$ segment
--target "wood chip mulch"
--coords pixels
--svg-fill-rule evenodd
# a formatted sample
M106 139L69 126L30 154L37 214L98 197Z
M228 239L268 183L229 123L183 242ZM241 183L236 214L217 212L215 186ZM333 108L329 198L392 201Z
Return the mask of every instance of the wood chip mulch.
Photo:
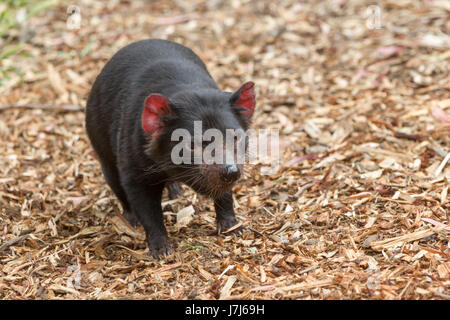
M83 16L80 30L66 29L67 9L63 3L31 19L26 27L32 31L23 49L35 57L10 56L4 63L24 70L23 80L12 76L0 89L0 299L450 299L449 193L450 169L450 8L447 1L376 1L381 8L381 29L368 28L366 13L370 1L216 1L78 1ZM181 198L171 201L164 195L164 209L169 236L178 246L174 255L158 262L148 257L143 228L132 229L122 218L120 205L105 182L84 130L84 107L91 84L107 60L124 45L148 37L175 40L190 47L199 54L222 89L230 91L249 79L256 83L258 103L253 128L280 128L282 166L275 175L262 175L258 165L248 166L246 175L235 189L235 205L240 222L247 228L242 236L216 236L213 203L187 189ZM195 211L185 227L177 225L178 212Z

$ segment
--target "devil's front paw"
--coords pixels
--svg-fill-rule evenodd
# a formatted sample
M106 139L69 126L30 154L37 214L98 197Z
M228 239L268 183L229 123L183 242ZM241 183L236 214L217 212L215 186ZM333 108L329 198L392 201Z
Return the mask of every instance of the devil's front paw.
M149 250L148 254L149 256L159 260L162 257L166 258L171 255L174 251L174 247L172 243L168 238L167 236L160 236L158 237L151 237L149 241Z
M236 234L240 235L245 228L242 224L237 221L234 217L228 217L230 218L225 218L218 220L217 225L217 232L219 235L222 234L228 235L232 234Z

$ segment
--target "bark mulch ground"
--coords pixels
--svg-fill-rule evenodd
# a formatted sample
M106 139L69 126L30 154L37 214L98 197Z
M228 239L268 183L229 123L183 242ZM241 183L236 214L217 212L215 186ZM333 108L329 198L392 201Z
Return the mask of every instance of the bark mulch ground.
M78 1L82 18L79 30L67 30L67 4L60 4L31 19L25 27L29 35L23 50L34 57L9 57L3 63L23 69L24 77L5 80L0 91L0 298L5 299L355 299L450 299L449 241L450 121L450 8L447 1L275 1ZM262 175L258 164L247 167L246 175L234 190L237 215L247 229L242 236L216 236L213 202L186 189L183 197L170 202L165 194L163 203L169 235L177 245L176 253L161 262L149 258L142 228L133 229L122 219L120 205L105 182L84 130L84 107L91 84L107 60L122 46L144 38L164 38L185 44L199 54L222 89L231 91L247 80L256 82L257 106L253 128L280 128L281 168L273 175ZM195 212L185 227L178 228L177 213L191 206ZM372 16L376 10L380 9L381 19Z

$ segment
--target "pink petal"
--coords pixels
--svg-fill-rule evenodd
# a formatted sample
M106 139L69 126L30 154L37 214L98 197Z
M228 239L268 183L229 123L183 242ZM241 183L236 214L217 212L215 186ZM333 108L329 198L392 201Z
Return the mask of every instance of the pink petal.
M432 111L432 115L438 120L442 122L450 122L450 119L447 113L438 106L436 105L433 109Z
M65 200L73 202L74 205L77 206L83 201L89 198L86 196L81 196L77 197L69 197Z
M358 80L364 77L368 74L370 73L366 70L364 69L360 69L362 70L359 70L355 73L354 78L356 80Z
M310 155L299 156L301 157L296 157L288 161L285 166L289 167L297 163L305 160L316 159L318 158L318 155L316 154L308 154Z
M428 218L421 218L423 221L428 222L434 225L435 226L442 227L446 230L450 231L450 226L448 226L438 221Z
M407 49L403 46L388 46L390 47L385 47L379 48L377 52L380 54L387 56L390 56L395 54L405 49Z

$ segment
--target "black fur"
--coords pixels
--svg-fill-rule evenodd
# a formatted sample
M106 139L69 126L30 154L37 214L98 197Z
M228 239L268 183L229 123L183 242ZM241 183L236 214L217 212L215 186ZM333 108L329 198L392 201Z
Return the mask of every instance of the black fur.
M219 90L203 63L189 48L166 40L144 40L129 45L117 52L105 66L95 81L88 99L86 110L86 128L93 147L98 155L106 181L121 202L125 215L131 223L139 222L144 227L149 245L149 253L155 257L170 254L173 250L163 223L161 196L165 185L174 182L184 182L198 192L212 196L215 202L218 230L225 230L237 224L233 208L231 189L216 189L213 183L200 174L198 166L192 165L174 166L170 160L171 148L177 143L170 141L172 131L177 128L185 128L193 132L193 120L203 120L203 130L214 127L225 133L226 129L247 129L248 119L240 115L239 108L233 106L233 94ZM162 94L170 100L173 114L164 118L164 127L158 138L152 139L148 133L143 130L141 118L146 97L153 93ZM171 189L171 195L179 193L180 188L174 185Z

